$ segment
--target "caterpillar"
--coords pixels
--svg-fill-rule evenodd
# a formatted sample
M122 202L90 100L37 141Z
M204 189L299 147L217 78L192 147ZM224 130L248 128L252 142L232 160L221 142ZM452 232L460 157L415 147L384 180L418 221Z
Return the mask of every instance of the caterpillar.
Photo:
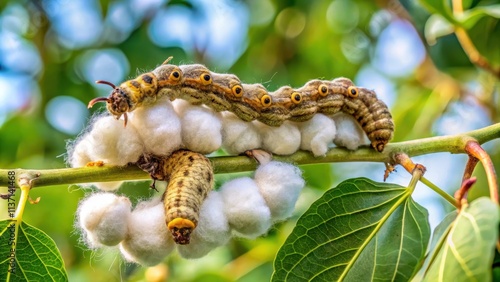
M118 86L106 81L96 81L110 86L114 89L108 97L99 97L91 100L88 105L89 109L98 102L106 102L108 111L117 119L124 115L125 126L127 122L127 113L143 105L154 103L160 97L167 97L171 100L178 99L183 99L195 105L203 104L218 112L225 111L231 111L244 121L251 121L256 120L271 126L279 126L286 120L297 122L302 122L310 119L317 113L332 115L339 112L343 112L353 116L364 130L371 142L371 146L381 153L385 146L393 138L394 126L391 114L386 104L378 99L374 91L366 88L355 86L351 80L343 77L330 80L311 80L301 87L296 89L289 86L280 87L275 92L269 92L262 84L243 84L238 77L232 74L223 74L212 72L203 65L195 64L177 66L168 63L172 57L169 57L163 64L150 72L141 74L137 78L124 82Z
M164 204L166 217L166 224L173 237L174 241L178 244L189 244L190 240L190 235L196 227L198 223L200 207L203 202L214 185L213 170L211 163L204 155L186 150L179 150L166 157L162 157L151 155L142 155L136 163L139 167L149 173L154 181L159 180L169 181L167 187L162 199ZM154 189L154 182L152 186Z

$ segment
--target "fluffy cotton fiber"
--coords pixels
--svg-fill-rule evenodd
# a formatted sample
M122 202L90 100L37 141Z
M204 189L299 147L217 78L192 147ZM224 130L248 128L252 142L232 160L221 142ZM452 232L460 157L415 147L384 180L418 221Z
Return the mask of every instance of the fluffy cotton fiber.
M260 193L256 183L253 179L247 177L243 177L226 182L220 189L224 205L224 211L230 226L238 237L255 238L267 232L271 225L271 213L264 199Z
M180 255L185 258L199 258L204 256L216 247L224 245L228 242L231 236L228 220L224 212L224 203L220 192L216 191L211 191L203 203L200 211L200 215L197 227L196 228L191 235L191 242L187 245L178 245L177 248Z
M258 129L262 139L262 148L271 152L275 154L282 155L287 155L295 153L299 149L301 142L301 134L299 130L296 125L292 122L286 121L279 127L275 127L269 126L257 121L251 123L254 123Z
M137 161L143 150L143 146L134 127L130 126L124 127L123 120L116 120L110 116L99 116L93 119L91 127L89 131L74 142L68 145L68 153L69 155L68 162L71 167L82 167L86 165L90 162L102 161L105 165L116 165L121 166ZM100 190L109 191L118 189L123 182L119 181L113 182L91 183Z
M356 150L360 146L364 144L368 144L369 142L364 132L361 127L353 117L349 115L342 113L337 113L332 117L335 123L337 129L337 133L334 142L337 146L345 147L350 150Z
M244 122L234 114L225 112L223 114L222 143L224 150L230 154L238 154L252 149L261 148L262 144L262 139L259 132L253 123L249 122Z
M78 223L81 228L84 232L84 237L89 247L94 248L99 247L103 245L108 246L112 246L116 245L126 237L128 229L128 222L131 211L131 201L126 197L120 196L110 193L96 193L88 197L81 202L77 211Z
M182 134L182 140L183 144L187 149L204 154L209 154L219 149L222 144L222 115L204 106L195 106L186 101L177 98L173 103L175 109L181 120Z
M128 222L128 227L129 231L128 235L120 244L120 251L126 260L148 266L152 266L161 262L173 249L175 244L170 233L167 228L165 221L165 214L163 204L158 197L153 200L139 203L130 216Z
M137 129L139 136L143 143L145 148L143 151L157 155L168 155L182 146L181 133L181 123L170 102L165 98L157 101L153 105L140 107L130 114L129 115L129 124Z
M272 221L280 221L290 217L293 211L299 195L305 184L300 169L290 164L281 162L272 161L267 164L262 165L256 170L254 178L259 190L271 212Z
M131 162L135 162L142 153L143 148L142 144L134 127L130 126L123 127L123 120L116 120L111 116L102 116L95 119L91 130L77 141L75 147L70 152L69 162L72 167L79 167L83 166L90 161L103 161L105 164L123 166Z
M303 122L297 123L299 129L301 133L301 143L300 148L304 150L312 151L314 156L324 156L328 150L329 143L331 145L336 134L336 129L335 124L332 119L322 114L316 114L313 118L307 121Z

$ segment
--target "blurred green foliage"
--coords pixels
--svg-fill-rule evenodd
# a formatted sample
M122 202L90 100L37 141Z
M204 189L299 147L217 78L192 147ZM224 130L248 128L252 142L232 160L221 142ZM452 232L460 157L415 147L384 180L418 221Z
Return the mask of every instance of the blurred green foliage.
M27 15L27 26L17 36L33 45L41 63L41 71L32 73L8 67L22 65L21 61L8 63L14 49L6 47L5 33L1 38L4 45L0 49L0 73L7 82L10 74L27 75L36 85L29 102L10 110L0 107L0 167L49 169L65 167L66 140L76 139L76 134L69 134L59 130L48 120L45 111L52 98L62 95L74 97L84 104L104 91L83 78L81 71L82 57L87 51L114 48L124 53L130 69L123 78L133 77L140 71L152 69L169 56L174 56L173 63L202 63L217 71L234 73L247 83L260 82L270 89L285 85L299 86L314 78L348 77L361 82L371 82L379 94L392 100L391 107L397 129L394 142L450 133L455 129L464 131L500 121L498 77L471 64L453 32L437 38L431 46L427 41L426 26L431 15L442 12L449 21L453 21L452 11L445 5L429 7L429 3L446 3L450 1L372 1L350 0L316 1L286 1L270 0L246 1L228 0L212 6L231 16L233 4L242 9L245 16L236 19L244 27L239 32L244 34L239 53L230 64L219 64L217 59L224 55L224 48L215 55L208 54L208 43L215 39L222 47L236 44L230 36L221 39L216 30L205 28L210 18L203 0L147 1L159 4L133 19L121 14L118 21L124 26L133 22L129 32L120 40L110 40L121 35L107 25L97 39L82 46L68 47L61 38L65 35L55 31L55 17L48 15L57 12L57 7L67 5L68 1L19 1L0 1L2 32L7 32L12 25L6 19L20 11ZM41 197L40 203L27 208L24 220L50 234L60 249L71 281L106 281L121 280L144 281L144 269L121 261L117 251L89 251L79 241L79 235L72 226L78 201L89 191L73 186L57 186L33 190L32 197ZM198 262L187 261L174 254L167 260L171 281L261 281L271 278L273 257L295 224L296 217L276 226L268 236L253 241L245 240L232 241L229 246L218 249ZM325 190L347 178L357 176L380 177L384 169L381 164L366 170L355 164L303 166L305 177L311 187L305 190L297 206L298 216ZM190 30L188 37L205 36L204 44L160 46L152 40L150 28L159 12L174 7L182 7L201 23ZM469 28L471 40L494 67L499 68L500 24L497 16L484 12ZM398 45L390 49L399 61L385 61L378 58L383 50L400 41L383 42L384 30L400 22L414 28L416 36L408 47ZM142 11L140 1L88 1L95 4L85 8L95 10L102 21L106 24L113 6L120 4ZM386 67L402 64L417 57L418 50L410 46L422 46L423 56L411 69L398 75L383 71ZM152 193L145 184L126 184L119 192L138 198L149 197ZM453 177L443 188L451 190L458 188L464 164L458 163L452 170L439 173ZM479 165L477 186L486 189L471 189L471 197L487 194L486 182ZM464 1L464 9L481 8L495 1ZM500 162L498 146L486 146L498 169ZM9 102L17 97L17 93L7 93L3 83L0 101ZM423 165L434 165L438 170L441 159L434 159ZM178 25L164 26L166 33L180 29ZM372 76L360 75L366 70L371 71ZM8 209L0 203L1 214Z

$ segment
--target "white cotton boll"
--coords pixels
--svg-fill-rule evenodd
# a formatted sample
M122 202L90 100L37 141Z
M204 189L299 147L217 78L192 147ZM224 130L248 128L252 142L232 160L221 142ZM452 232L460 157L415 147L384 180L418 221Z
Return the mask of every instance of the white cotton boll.
M192 106L192 104L185 100L181 99L177 99L173 101L171 101L171 103L175 111L179 117L183 116L186 109Z
M136 162L143 151L143 146L134 127L130 126L131 125L124 126L123 120L117 120L111 116L104 116L95 120L95 121L91 130L83 139L87 139L90 144L90 148L89 155L92 161L102 161L108 165L113 165L122 166L126 165L130 162Z
M294 123L289 121L285 121L281 126L275 127L269 126L255 120L254 124L256 124L262 138L262 148L275 154L282 155L287 155L295 153L299 149L301 142L301 134L298 128Z
M220 149L222 142L222 115L204 106L195 106L181 99L175 101L174 107L180 118L182 129L182 140L183 144L187 149L204 154L208 154Z
M254 177L260 192L268 206L270 210L272 219L274 221L281 221L291 216L300 193L305 185L305 182L302 177L302 174L299 168L290 164L281 162L272 161L265 165L261 165L256 171Z
M252 149L261 148L262 144L262 139L260 134L258 130L252 122L246 122L242 120L235 115L231 113L223 113L222 141L224 150L230 154L238 154Z
M352 116L342 113L338 113L332 117L335 123L337 129L337 133L334 142L336 146L345 147L350 150L356 150L360 146L365 144L369 144L369 142L364 131L354 118Z
M68 160L68 164L72 167L84 167L88 163L92 161L89 155L92 149L92 145L87 138L81 138L81 139L68 146L68 153L69 157Z
M170 102L168 99L157 100L153 105L140 107L131 114L129 116L129 124L135 127L144 145L146 152L158 155L169 155L174 151L180 148L182 144L181 135L181 123Z
M130 162L135 162L142 153L143 148L140 140L134 128L129 126L124 127L123 120L116 120L112 117L107 115L98 117L93 121L92 127L89 132L80 137L77 141L72 144L74 148L68 148L69 156L69 164L73 167L81 167L92 161L102 161L108 165L115 165L122 166L126 165Z
M89 246L93 248L103 246L114 246L118 244L126 237L128 229L128 222L131 212L131 201L126 197L120 196L110 193L96 193L81 201L77 213L79 226L85 231L84 236Z
M158 197L150 201L139 203L130 215L128 222L128 235L120 244L120 251L126 260L132 262L147 266L152 266L161 262L174 248L174 244L171 234L168 230L165 221L165 213L163 204Z
M224 205L225 214L232 229L237 236L249 238L255 238L266 233L271 225L271 213L254 180L248 177L243 177L232 180L224 184L220 189Z
M332 119L322 114L315 114L312 119L297 124L301 133L301 149L311 151L314 156L324 156L328 150L328 145L332 143L335 137L336 133L336 129L335 124Z
M191 235L190 243L186 245L178 245L177 248L179 253L182 257L191 259L203 257L204 256L217 247L224 245L228 242L231 236L228 220L224 212L224 203L220 192L216 191L211 191L201 206L199 220L197 226Z

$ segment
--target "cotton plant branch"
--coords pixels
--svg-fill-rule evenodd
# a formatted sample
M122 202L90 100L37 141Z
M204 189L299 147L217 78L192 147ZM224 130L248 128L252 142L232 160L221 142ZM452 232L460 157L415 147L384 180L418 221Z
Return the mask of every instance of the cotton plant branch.
M402 142L390 143L385 147L384 151L380 153L366 146L355 151L351 151L341 148L333 148L323 157L314 157L310 152L300 151L288 156L274 156L275 160L293 163L299 165L339 162L379 162L396 165L400 163L394 158L399 154L403 153L410 157L441 152L447 152L455 154L466 153L466 145L471 141L482 144L494 139L500 138L500 123L483 128L461 134L420 139ZM8 171L15 171L17 175L25 174L36 175L33 180L33 188L55 185L88 183L95 182L147 180L151 177L135 165L120 167L103 165L91 167L51 169L45 170L13 169L0 169L0 187L8 186ZM224 156L220 157L210 157L216 174L249 171L255 170L257 163L253 160L245 156Z

